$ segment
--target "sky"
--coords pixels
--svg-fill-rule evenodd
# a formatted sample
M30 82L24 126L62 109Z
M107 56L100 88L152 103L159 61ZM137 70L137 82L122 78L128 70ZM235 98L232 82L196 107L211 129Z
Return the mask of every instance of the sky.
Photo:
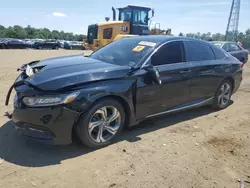
M218 32L225 33L227 23L232 0L135 0L93 0L89 1L83 0L43 0L39 1L29 0L10 0L8 1L2 0L0 8L0 25L9 26L18 25L25 26L30 25L37 28L43 28L45 27L51 30L63 30L66 32L72 32L76 34L86 34L87 32L88 25L103 21L105 21L105 17L109 17L112 18L112 5L116 8L123 7L130 4L134 5L149 6L155 10L155 16L152 20L152 23L160 23L161 29L166 29L171 28L173 34L196 32L207 33L207 32L216 33ZM241 0L241 7L239 27L239 31L246 31L246 29L250 28L250 0Z

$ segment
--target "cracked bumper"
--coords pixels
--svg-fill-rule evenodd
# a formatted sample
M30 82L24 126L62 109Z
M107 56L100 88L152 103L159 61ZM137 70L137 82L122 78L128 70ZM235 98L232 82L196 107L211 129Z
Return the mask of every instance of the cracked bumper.
M75 122L79 114L79 113L64 107L54 107L52 108L34 108L18 109L14 109L12 116L12 119L16 126L16 129L24 135L33 140L47 144L60 145L66 145L72 143L72 130Z

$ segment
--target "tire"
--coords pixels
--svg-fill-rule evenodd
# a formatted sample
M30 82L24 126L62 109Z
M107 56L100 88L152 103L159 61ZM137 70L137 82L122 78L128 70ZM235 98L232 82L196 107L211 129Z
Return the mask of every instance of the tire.
M38 49L41 49L39 50L43 49L42 46L38 46Z
M76 128L76 132L79 138L83 144L87 146L95 149L104 147L112 143L112 142L119 134L122 130L124 126L126 117L123 106L117 101L113 99L104 99L99 101L95 104L84 114L80 117L77 123ZM113 114L115 119L113 119L109 125L108 121L111 115ZM107 121L103 120L104 118L103 119L105 112L105 108L108 115L107 116ZM90 128L90 124L92 121L92 128ZM111 134L112 130L114 132ZM120 113L115 113L115 112L119 112ZM107 128L109 128L109 132L108 130ZM117 111L114 110L116 109ZM102 136L97 136L100 135Z
M72 46L68 49L73 50L73 47Z
M54 46L56 47L53 49L58 50L59 49L58 46Z
M233 90L232 83L228 80L227 79L223 81L222 82L218 88L215 94L212 107L217 110L221 110L227 108L231 99L232 91Z

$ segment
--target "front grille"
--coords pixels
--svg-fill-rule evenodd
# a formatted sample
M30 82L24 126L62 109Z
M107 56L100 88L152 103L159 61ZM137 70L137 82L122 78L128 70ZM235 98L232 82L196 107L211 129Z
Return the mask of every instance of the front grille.
M96 39L97 39L98 29L98 25L96 24L92 25L89 25L88 29L87 40L88 44L93 44L93 40Z

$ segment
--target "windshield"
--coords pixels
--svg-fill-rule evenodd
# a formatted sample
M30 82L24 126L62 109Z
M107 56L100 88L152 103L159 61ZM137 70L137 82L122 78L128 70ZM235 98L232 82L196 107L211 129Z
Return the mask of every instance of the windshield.
M142 41L139 36L139 38L135 39L131 38L126 38L118 40L108 45L93 53L90 57L107 63L123 66L127 66L134 67L142 60L144 56L153 51L153 49L156 44L156 43L148 41Z
M136 24L148 25L148 11L144 10L139 10L135 9L134 11L133 9L133 23Z

